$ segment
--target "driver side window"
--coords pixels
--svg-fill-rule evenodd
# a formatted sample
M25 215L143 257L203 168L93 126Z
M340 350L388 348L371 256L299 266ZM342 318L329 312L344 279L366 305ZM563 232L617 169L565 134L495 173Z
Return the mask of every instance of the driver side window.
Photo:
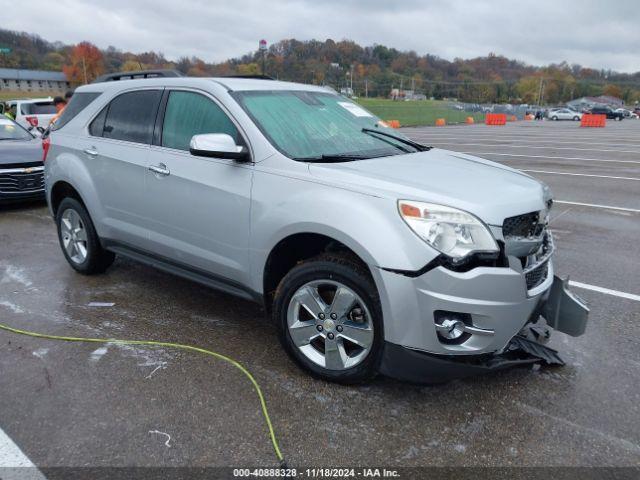
M171 91L168 98L163 123L161 146L188 151L192 136L199 134L212 133L222 133L230 135L235 141L237 145L244 145L244 141L234 124L220 107L210 99L198 93L182 91Z

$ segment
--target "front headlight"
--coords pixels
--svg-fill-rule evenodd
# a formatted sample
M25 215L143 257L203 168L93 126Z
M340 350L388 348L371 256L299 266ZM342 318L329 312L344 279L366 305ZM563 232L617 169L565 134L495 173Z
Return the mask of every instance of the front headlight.
M428 203L405 200L398 200L398 206L400 214L409 227L421 238L435 249L450 257L455 261L459 261L468 255L475 252L498 252L499 248L489 229L476 217L467 212L446 206Z

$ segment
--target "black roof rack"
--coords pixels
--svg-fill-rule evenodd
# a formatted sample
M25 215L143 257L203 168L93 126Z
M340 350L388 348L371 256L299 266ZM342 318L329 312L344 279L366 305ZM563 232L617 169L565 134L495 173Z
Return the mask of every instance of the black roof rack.
M274 80L276 80L272 77L267 75L257 74L249 74L247 75L225 75L218 78L232 78L251 79Z
M96 79L93 83L98 83L112 81L153 78L174 77L180 77L185 76L180 72L175 70L165 69L160 69L156 70L146 70L136 71L120 72L102 75Z

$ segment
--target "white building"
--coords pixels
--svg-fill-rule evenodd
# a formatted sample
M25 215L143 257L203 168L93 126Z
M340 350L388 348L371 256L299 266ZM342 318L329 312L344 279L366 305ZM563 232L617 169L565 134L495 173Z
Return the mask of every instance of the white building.
M20 91L25 92L56 91L63 92L71 87L63 72L13 69L0 68L0 90Z

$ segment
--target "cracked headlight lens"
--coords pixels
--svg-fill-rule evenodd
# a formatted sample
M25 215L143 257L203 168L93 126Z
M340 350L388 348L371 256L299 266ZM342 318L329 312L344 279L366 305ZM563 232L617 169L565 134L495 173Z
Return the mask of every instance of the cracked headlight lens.
M398 200L398 206L400 215L410 228L421 238L432 247L456 261L460 261L471 253L482 252L498 252L499 248L493 236L486 225L476 217L467 212L446 206L435 204L405 200Z

